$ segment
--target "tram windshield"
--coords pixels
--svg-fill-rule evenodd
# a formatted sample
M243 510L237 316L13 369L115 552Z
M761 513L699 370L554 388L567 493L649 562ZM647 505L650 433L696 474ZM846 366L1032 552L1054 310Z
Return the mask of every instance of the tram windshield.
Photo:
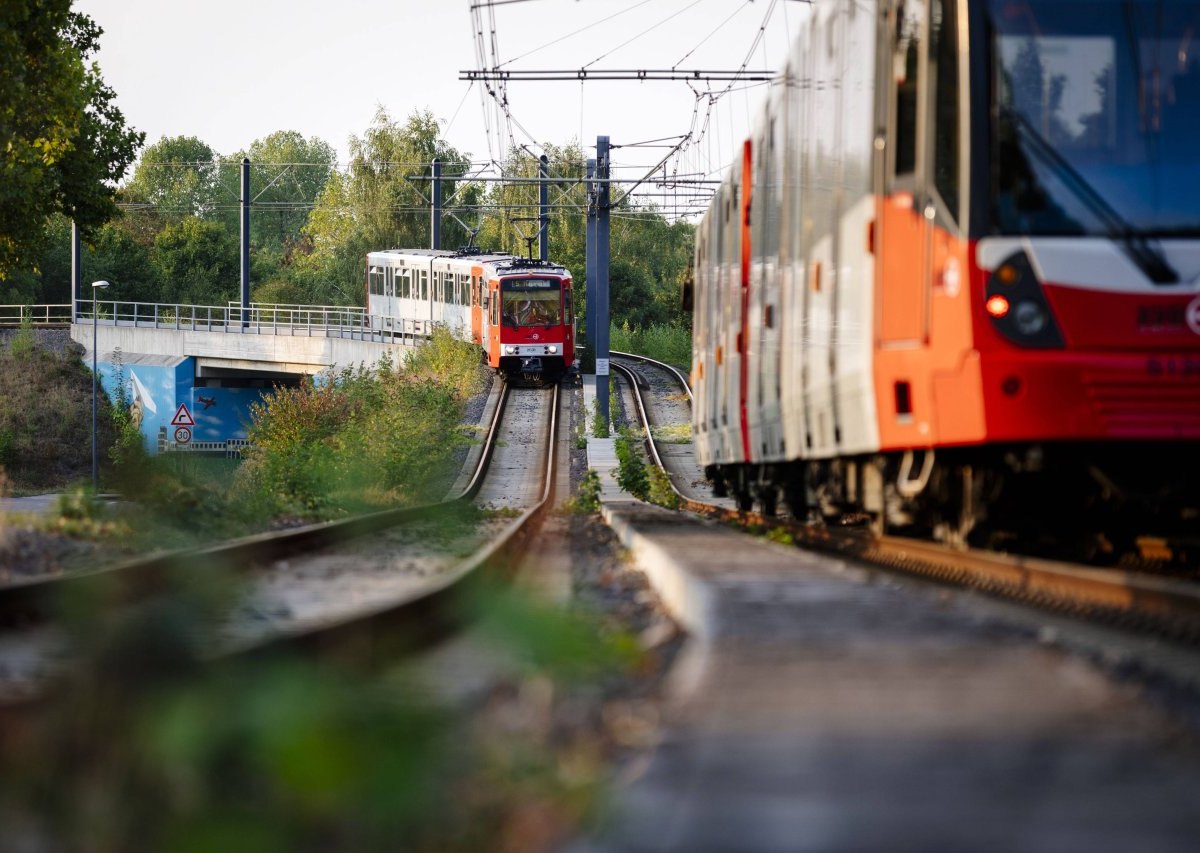
M996 232L1008 234L1083 234L1131 237L1200 236L1200 0L988 0L991 39L992 217Z
M551 279L520 279L502 281L502 324L509 326L545 326L560 325L562 321L560 290L560 281Z

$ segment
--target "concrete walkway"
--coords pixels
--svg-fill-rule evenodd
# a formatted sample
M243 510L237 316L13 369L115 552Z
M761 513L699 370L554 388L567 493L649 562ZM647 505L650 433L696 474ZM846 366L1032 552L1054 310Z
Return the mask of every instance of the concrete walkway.
M1197 736L1131 684L1064 650L1038 642L1039 632L968 595L908 582L830 558L764 542L607 492L603 514L692 639L675 672L676 696L658 748L637 779L617 793L616 819L601 835L575 843L571 851L1054 851L1193 851L1200 837L1200 813L1193 804L1200 785L1200 746Z
M61 495L57 493L20 497L0 498L0 514L14 514L47 515L54 509L56 501Z

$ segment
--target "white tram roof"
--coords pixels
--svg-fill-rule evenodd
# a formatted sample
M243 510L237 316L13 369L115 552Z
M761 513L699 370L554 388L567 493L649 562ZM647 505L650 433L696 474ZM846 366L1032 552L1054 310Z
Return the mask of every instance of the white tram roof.
M439 261L468 261L473 264L489 265L498 274L509 274L550 273L558 275L570 276L569 271L561 265L550 261L546 262L515 256L505 253L489 252L469 253L446 250L424 249L392 249L368 253L368 262L378 262L386 259L400 261L401 266L406 261L426 260L430 262Z

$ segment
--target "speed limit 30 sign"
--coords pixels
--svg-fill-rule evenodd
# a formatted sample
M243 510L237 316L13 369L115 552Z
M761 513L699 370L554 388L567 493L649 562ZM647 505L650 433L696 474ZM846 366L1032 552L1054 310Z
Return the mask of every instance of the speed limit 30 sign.
M190 443L192 436L191 430L187 427L180 426L175 429L174 436L175 442L178 444L186 444Z

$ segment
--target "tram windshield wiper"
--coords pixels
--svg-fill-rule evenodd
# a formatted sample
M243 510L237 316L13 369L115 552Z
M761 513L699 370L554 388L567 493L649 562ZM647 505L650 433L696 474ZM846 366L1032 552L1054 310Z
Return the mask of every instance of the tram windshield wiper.
M1107 236L1121 242L1126 252L1138 267L1156 284L1174 284L1179 282L1179 276L1147 234L1131 224L1044 138L1022 113L1005 104L999 104L999 110L1068 189L1103 223Z

